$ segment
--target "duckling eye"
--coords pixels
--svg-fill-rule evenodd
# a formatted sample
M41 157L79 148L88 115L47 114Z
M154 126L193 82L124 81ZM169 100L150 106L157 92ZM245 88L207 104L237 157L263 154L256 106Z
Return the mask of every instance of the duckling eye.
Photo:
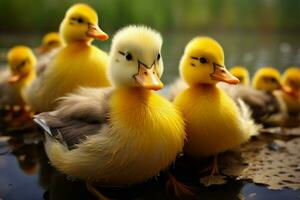
M159 53L157 56L157 60L159 61L161 56Z
M270 81L274 83L276 83L278 81L274 78L270 78Z
M85 21L81 18L77 18L77 22L79 23L83 23Z
M202 57L201 56L199 60L200 62L200 63L204 64L208 62L208 60L206 58Z
M126 60L129 61L133 59L132 55L130 55L132 54L127 52L125 55Z
M27 60L22 61L19 65L18 64L16 68L19 69L21 69L24 65L25 67L25 65L27 62Z

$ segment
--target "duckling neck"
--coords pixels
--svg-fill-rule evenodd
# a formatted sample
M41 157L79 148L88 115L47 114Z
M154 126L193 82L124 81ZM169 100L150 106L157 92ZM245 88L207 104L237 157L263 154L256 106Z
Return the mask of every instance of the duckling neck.
M151 94L153 92L150 90L148 90L141 87L120 87L116 90L121 91L122 91L126 94L130 94L128 95L133 96L141 100L142 101L146 102Z
M93 40L71 40L64 42L68 45L66 46L90 46L92 41Z
M16 83L15 87L21 92L23 92L32 82L36 77L36 73L35 70L33 70L30 72L17 83Z
M200 83L202 84L198 84L190 86L190 88L202 90L207 90L216 89L217 88L216 84L206 84Z

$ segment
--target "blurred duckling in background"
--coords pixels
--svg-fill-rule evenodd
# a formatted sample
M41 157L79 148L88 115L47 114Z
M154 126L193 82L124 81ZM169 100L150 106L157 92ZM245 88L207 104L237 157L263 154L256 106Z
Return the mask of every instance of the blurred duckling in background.
M177 154L182 151L185 138L184 122L180 113L169 101L151 90L160 90L164 86L160 80L163 70L163 62L161 56L162 39L159 33L143 26L129 26L122 29L114 36L111 49L109 63L109 76L114 88L110 89L81 88L79 92L62 98L57 110L49 113L42 113L36 116L35 120L44 130L46 134L45 148L51 162L60 171L70 176L79 178L89 181L94 181L106 185L124 186L145 181L156 175L162 170L166 169L175 159ZM95 192L88 183L90 191Z
M23 100L23 95L25 90L36 77L35 69L36 63L36 58L32 51L29 47L23 46L16 46L9 50L7 55L7 59L9 66L10 74L8 80L0 85L0 95L1 93L0 102L1 110L13 111L14 107L24 108L25 104Z
M254 123L249 114L251 114L245 104L239 99L239 106L221 89L216 84L219 82L224 82L230 84L236 84L240 81L228 72L224 65L224 55L223 50L219 43L211 38L207 37L196 37L188 43L185 49L184 54L180 62L180 74L182 79L190 86L175 97L174 104L182 111L186 124L187 134L189 138L184 148L184 154L189 157L199 158L200 157L215 156L210 168L212 174L218 174L217 159L217 154L238 146L243 143L249 140L251 136L257 134L259 126Z
M58 32L50 32L43 36L41 45L37 48L37 53L40 55L51 52L53 50L59 49L59 48L63 46L63 41L62 41Z
M287 111L289 115L295 115L299 116L300 110L300 68L298 67L289 67L284 73L282 77L282 84L285 86L289 87L291 91L282 91L282 96L284 101L286 105Z
M98 27L98 20L97 13L92 8L85 4L74 4L67 12L60 26L60 33L66 46L61 49L49 64L41 76L37 78L26 92L25 99L32 109L34 111L39 112L52 110L56 107L57 103L56 99L63 96L68 93L72 92L80 86L97 87L105 87L110 85L106 76L106 72L108 57L106 53L91 44L92 39L107 40L109 36Z
M230 69L230 73L234 76L240 80L239 84L246 85L246 86L249 85L250 80L249 76L249 72L248 71L245 67L241 66L235 66Z
M36 74L39 75L43 72L45 68L50 61L57 52L62 45L62 42L58 33L54 32L49 32L51 33L48 33L43 37L41 45L36 49L36 53L38 54L36 67ZM4 67L0 69L0 84L8 81L10 75L10 71L9 66L4 66Z
M36 70L38 76L45 70L47 66L53 58L63 46L63 42L58 32L49 32L42 38L42 42L40 46L36 49L36 51L38 55L38 62Z
M281 90L289 94L291 91L289 87L282 85L280 72L276 69L272 67L266 66L268 67L263 67L257 70L253 78L252 83L252 87L257 90L262 91L264 95L266 95L268 99L265 103L264 108L258 108L260 109L254 112L263 112L264 114L260 120L267 126L275 126L282 125L283 121L286 116L285 108L281 105L284 105L282 98L279 98L278 95L274 95L276 90Z

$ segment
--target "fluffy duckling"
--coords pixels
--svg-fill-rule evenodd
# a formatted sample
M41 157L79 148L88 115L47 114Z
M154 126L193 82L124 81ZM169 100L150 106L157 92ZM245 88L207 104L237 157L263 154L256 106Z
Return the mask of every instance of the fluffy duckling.
M249 85L250 80L249 76L249 72L248 71L245 67L241 66L235 66L230 69L230 73L234 76L238 78L240 82L239 83L239 84L248 85Z
M281 95L285 104L288 114L292 116L296 116L299 115L300 111L300 68L298 67L289 67L284 73L281 80L283 85L289 88L281 92Z
M107 89L80 88L79 92L62 98L58 108L54 112L38 114L34 119L46 132L45 148L51 162L58 170L71 176L108 185L127 185L142 182L156 175L162 170L166 169L175 159L177 154L182 151L185 137L184 122L180 113L171 103L153 91L161 89L163 85L160 80L163 70L163 62L160 54L162 42L160 34L153 30L142 26L129 26L120 30L113 38L109 61L109 77L115 88Z
M263 67L256 71L252 81L252 87L257 90L261 91L268 97L268 101L265 103L265 107L263 110L265 114L264 115L261 119L262 122L266 125L274 126L281 125L286 114L286 113L282 99L273 91L277 91L281 90L287 93L290 93L291 91L289 87L282 85L280 72L276 69L272 67L266 66L268 67Z
M59 33L55 32L49 32L42 38L42 42L40 46L37 48L37 52L40 54L44 54L50 52L55 49L62 47L63 43L60 37Z
M180 74L183 80L190 86L175 97L174 103L182 112L186 121L186 128L189 139L184 148L185 155L196 158L208 156L214 156L214 161L211 166L212 174L218 173L217 162L216 155L227 150L235 147L247 141L253 135L257 133L258 127L250 117L249 110L242 101L239 101L240 110L236 103L226 93L216 85L219 81L231 84L238 84L239 80L228 72L224 65L224 55L223 50L219 43L211 38L207 37L196 37L188 43L185 49L184 54L180 62Z
M60 47L62 46L62 42L58 33L54 32L52 32L45 35L42 40L41 46L36 49L38 50L35 51L38 55L36 67L36 74L39 75L42 73L47 65L57 52ZM6 66L1 69L0 70L0 84L8 81L10 74L9 66Z
M16 46L9 51L7 55L7 59L9 66L10 74L8 80L0 85L0 91L1 95L0 100L0 104L2 108L6 107L10 107L16 105L20 106L24 106L24 102L22 96L25 90L29 85L36 77L35 68L36 62L36 58L30 48L25 46Z
M43 74L36 79L26 93L26 102L29 104L33 111L40 112L53 110L57 104L56 99L63 96L68 93L73 91L79 87L77 86L100 87L104 87L110 85L106 75L106 71L108 59L107 54L91 44L93 39L106 40L109 36L98 27L98 18L96 13L92 8L85 4L74 4L67 12L60 26L60 33L66 46L62 48L52 60L47 67Z

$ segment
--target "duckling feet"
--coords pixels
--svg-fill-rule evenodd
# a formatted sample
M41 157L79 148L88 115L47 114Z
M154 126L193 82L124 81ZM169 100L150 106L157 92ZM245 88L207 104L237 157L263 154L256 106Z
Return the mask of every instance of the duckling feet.
M208 171L212 172L211 173L211 175L219 175L220 173L218 167L217 156L216 154L213 158L213 160L209 166L205 168L200 170L200 171L197 172L200 174L202 174Z
M86 186L87 190L99 200L111 200L99 192L96 187L94 187L92 183L87 181L86 184Z
M175 196L178 197L187 195L191 196L195 194L192 191L193 187L189 186L186 185L178 181L177 181L175 177L169 173L168 172L169 178L169 180L168 180L166 185L168 193L169 193L171 189L173 191Z

